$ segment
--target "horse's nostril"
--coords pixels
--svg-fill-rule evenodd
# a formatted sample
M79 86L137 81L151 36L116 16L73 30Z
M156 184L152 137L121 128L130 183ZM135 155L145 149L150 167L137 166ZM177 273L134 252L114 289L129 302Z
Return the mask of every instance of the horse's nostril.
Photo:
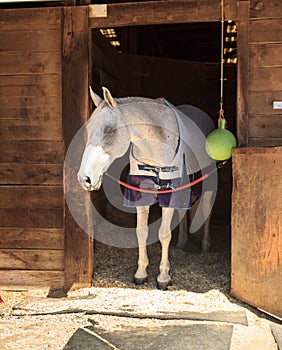
M90 185L91 183L91 181L89 177L86 177L85 180L86 183Z

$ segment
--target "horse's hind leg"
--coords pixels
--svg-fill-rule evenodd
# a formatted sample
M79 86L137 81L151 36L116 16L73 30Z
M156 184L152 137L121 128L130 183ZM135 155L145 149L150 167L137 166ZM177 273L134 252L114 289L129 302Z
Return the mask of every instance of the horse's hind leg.
M162 208L162 220L161 225L159 231L159 238L161 243L162 249L161 261L160 266L160 273L157 279L157 285L158 289L165 290L169 284L171 280L169 273L170 267L168 256L169 246L171 239L171 223L174 211L174 208Z
M210 252L211 246L210 224L212 213L212 209L213 203L212 198L213 200L213 192L211 191L207 191L203 194L205 206L202 207L202 210L206 210L207 211L202 214L207 218L203 226L203 234L201 246L201 251L202 253L206 253Z
M211 212L209 216L207 219L204 224L203 237L202 236L201 251L202 253L206 253L210 252L211 244L210 228Z
M136 285L140 285L144 284L147 280L147 274L146 270L149 263L147 252L147 248L148 226L149 206L142 207L136 207L137 213L137 225L136 230L138 242L139 250L138 268L136 273L134 277L134 282Z

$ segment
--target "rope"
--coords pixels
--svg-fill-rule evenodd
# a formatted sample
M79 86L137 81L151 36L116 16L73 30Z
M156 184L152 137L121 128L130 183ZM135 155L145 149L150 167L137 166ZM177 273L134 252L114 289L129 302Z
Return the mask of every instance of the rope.
M219 117L222 118L224 117L223 102L223 91L224 71L224 22L225 24L224 15L224 0L221 0L221 45L220 64L220 106Z
M212 173L206 174L199 178L189 183L178 187L174 189L158 190L152 190L140 188L126 183L113 177L113 176L108 173L106 173L107 176L112 179L119 183L122 186L132 190L144 193L155 194L166 194L183 190L187 188L191 187L204 180Z
M209 177L212 174L225 165L227 161L225 161L220 163L219 162L218 166L209 173L205 174L201 177L191 182L173 189L159 190L152 190L140 188L132 185L128 184L127 183L117 179L107 172L104 174L106 175L110 178L118 183L122 186L135 191L144 193L155 194L166 194L174 192L177 192L193 186L203 181Z

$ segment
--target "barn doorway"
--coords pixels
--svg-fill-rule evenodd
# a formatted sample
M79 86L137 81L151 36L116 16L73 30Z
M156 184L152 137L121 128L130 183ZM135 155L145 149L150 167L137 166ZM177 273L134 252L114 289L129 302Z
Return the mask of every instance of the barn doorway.
M212 117L216 126L219 107L220 71L220 22L207 22L201 23L168 24L111 28L92 29L92 50L91 54L92 66L92 85L95 90L101 93L101 86L107 86L115 97L129 96L164 97L175 105L186 103L194 105L202 109ZM175 263L175 269L180 270L184 260L188 269L198 270L197 264L211 267L218 274L200 287L195 287L196 283L190 285L186 283L191 277L187 278L185 283L178 281L174 288L192 289L196 291L206 291L220 279L219 283L229 289L230 259L230 233L232 172L230 162L221 170L219 190L214 207L212 219L213 233L212 261L207 262L207 257L198 255L199 241L192 239L188 248L189 253L172 250L172 260L181 262ZM96 236L94 255L94 275L93 282L94 286L102 286L109 283L115 286L128 286L134 273L137 259L137 251L133 249L121 249L105 245L99 241L99 227L96 227ZM225 24L224 85L224 105L225 115L228 121L228 128L236 134L236 92L237 88L236 45L236 24L231 21ZM135 227L135 213L124 213L119 205L116 207L107 201L105 193L101 190L93 195L93 200L99 213L115 224ZM160 252L158 245L151 245L148 253L156 257L151 268L157 270ZM203 272L200 267L199 274L213 275L211 271ZM153 209L159 215L158 208ZM197 259L192 255L197 253ZM154 280L151 287L155 287Z

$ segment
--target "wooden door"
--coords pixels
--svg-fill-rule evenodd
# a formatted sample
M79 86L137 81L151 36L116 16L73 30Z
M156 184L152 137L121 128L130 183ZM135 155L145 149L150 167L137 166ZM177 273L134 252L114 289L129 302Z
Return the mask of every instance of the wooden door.
M231 291L233 296L256 307L281 318L282 314L282 207L282 184L281 180L282 158L282 147L270 147L268 148L250 148L234 149L233 154L233 184L232 207L232 268Z

